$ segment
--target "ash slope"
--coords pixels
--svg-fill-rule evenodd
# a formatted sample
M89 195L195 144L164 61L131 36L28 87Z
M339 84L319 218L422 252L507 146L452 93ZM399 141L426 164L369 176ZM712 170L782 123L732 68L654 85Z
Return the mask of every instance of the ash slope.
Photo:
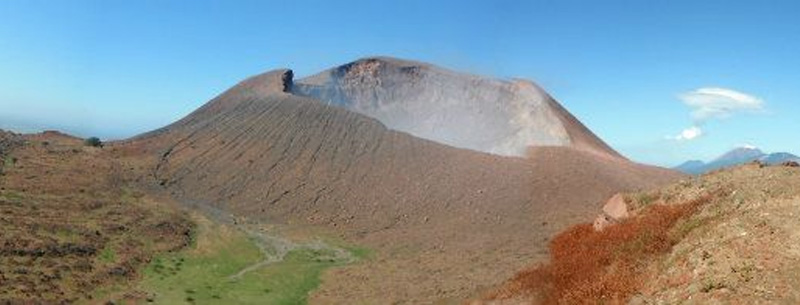
M448 70L429 64L383 57L377 57L358 60L300 80L291 88L294 94L315 98L377 119L392 129L407 132L415 136L458 147L507 156L524 156L529 146L559 146L572 147L616 157L622 157L596 136L542 89L530 81L492 79Z
M311 300L316 303L341 304L353 299L372 303L402 302L424 305L445 298L462 298L478 289L499 283L532 260L545 258L546 239L569 224L591 218L600 202L617 191L652 187L681 177L672 171L635 164L619 158L602 157L593 152L565 147L536 148L529 159L497 156L448 146L389 129L378 120L293 93L292 73L288 70L278 70L247 79L176 123L127 142L127 153L144 153L152 162L152 177L183 202L211 204L224 211L272 222L323 226L356 243L375 249L377 258L365 264L345 268L327 274L322 286Z

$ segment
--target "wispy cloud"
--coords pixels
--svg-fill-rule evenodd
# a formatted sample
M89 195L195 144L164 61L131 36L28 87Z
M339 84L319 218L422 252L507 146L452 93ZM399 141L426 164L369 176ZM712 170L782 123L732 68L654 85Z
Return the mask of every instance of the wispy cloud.
M667 137L670 139L680 141L689 141L701 137L704 133L702 126L710 120L717 119L724 119L732 116L738 113L751 113L764 111L765 102L761 99L752 95L731 89L714 87L701 88L679 95L679 98L683 103L691 108L691 115L694 125L683 130L679 135Z
M709 88L700 88L680 95L679 98L688 106L692 109L691 116L697 122L701 123L710 119L727 118L738 112L757 112L763 110L764 105L764 101L757 97L738 91L732 89L708 87Z

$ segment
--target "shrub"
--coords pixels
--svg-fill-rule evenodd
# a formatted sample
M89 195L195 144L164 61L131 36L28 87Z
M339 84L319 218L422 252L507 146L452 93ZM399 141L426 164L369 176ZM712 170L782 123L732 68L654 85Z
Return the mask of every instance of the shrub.
M113 248L109 245L103 249L100 253L99 255L99 259L103 262L108 263L112 263L116 261L116 253Z
M0 165L0 175L4 175L6 169L14 167L15 164L17 160L16 157L8 156L10 155L3 156L0 154Z
M91 137L86 139L85 139L84 143L86 146L97 147L102 147L103 145L102 141L97 137Z
M645 192L638 194L638 195L636 199L640 206L643 207L648 206L655 202L658 198L659 196L655 194Z
M590 223L577 225L559 234L551 241L550 248L551 259L549 264L543 264L517 274L506 286L490 295L488 299L503 299L521 296L531 296L546 304L584 304L623 303L641 288L648 264L667 252L689 232L685 230L672 230L679 220L690 215L700 206L710 201L710 195L679 205L652 205L645 207L640 216L607 228L599 232L595 231Z

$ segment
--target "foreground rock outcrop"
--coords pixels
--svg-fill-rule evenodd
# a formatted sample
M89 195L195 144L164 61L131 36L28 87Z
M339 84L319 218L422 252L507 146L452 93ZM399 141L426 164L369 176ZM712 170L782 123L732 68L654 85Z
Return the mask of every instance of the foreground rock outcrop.
M623 194L618 193L609 199L603 207L602 212L594 221L593 226L595 230L600 231L612 224L620 222L630 217L628 205Z

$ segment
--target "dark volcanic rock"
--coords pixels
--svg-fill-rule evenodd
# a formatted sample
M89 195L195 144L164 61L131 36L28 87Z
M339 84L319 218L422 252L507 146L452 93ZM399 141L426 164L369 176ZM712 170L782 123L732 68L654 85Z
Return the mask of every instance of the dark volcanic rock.
M5 131L0 129L0 157L4 156L7 152L23 143L23 140L21 136L12 132ZM0 158L0 164L4 161Z

